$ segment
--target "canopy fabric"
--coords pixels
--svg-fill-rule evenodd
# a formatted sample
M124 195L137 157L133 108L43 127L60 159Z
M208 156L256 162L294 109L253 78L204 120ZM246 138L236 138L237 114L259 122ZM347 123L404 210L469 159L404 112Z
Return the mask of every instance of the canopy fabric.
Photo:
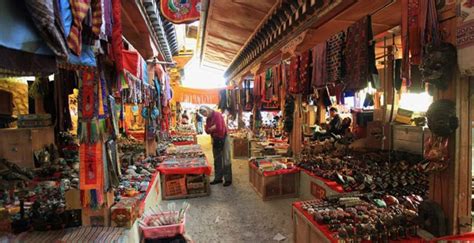
M219 101L219 93L220 89L197 89L189 88L178 86L177 86L173 88L174 93L173 100L178 102L182 102L196 104L217 104Z

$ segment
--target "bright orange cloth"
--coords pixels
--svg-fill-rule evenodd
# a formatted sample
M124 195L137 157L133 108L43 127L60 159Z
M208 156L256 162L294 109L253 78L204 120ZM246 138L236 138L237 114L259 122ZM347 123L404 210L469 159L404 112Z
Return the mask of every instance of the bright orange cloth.
M173 89L173 100L179 102L183 102L195 104L217 104L219 101L219 93L220 89L199 89L187 88L179 86L175 86Z

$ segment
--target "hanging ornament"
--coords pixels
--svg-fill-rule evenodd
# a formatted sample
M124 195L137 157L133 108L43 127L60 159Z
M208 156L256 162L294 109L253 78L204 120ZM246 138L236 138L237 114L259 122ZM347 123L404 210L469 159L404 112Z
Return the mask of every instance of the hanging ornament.
M178 24L190 23L199 20L200 16L201 6L201 0L162 0L160 3L161 12L166 19L173 23Z

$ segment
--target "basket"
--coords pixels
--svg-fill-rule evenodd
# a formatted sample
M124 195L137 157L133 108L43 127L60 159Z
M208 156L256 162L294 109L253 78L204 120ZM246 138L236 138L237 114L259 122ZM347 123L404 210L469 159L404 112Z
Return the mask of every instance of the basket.
M158 226L142 226L140 223L140 228L143 233L144 238L147 239L151 239L168 238L184 234L185 230L185 216L183 220L181 223L172 225ZM154 218L159 217L158 215L152 215L145 217L146 218L142 221L147 225L149 221ZM162 214L167 215L176 214L179 212L165 212Z

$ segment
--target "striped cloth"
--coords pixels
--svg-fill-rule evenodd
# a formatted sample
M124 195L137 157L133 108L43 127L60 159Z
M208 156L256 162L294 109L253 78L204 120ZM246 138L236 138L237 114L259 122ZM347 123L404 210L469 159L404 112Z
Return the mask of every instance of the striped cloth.
M102 8L100 0L70 0L72 14L73 16L73 25L71 26L71 30L67 39L68 46L74 54L80 56L82 48L82 38L81 34L82 30L82 23L91 8L92 12L92 31L97 38L98 38L100 32L100 28L102 23Z
M55 18L54 1L34 0L25 0L25 4L28 11L31 15L33 22L37 28L41 36L45 41L48 46L49 46L56 56L63 57L67 57L67 50L65 40L64 40L60 25L56 25Z

